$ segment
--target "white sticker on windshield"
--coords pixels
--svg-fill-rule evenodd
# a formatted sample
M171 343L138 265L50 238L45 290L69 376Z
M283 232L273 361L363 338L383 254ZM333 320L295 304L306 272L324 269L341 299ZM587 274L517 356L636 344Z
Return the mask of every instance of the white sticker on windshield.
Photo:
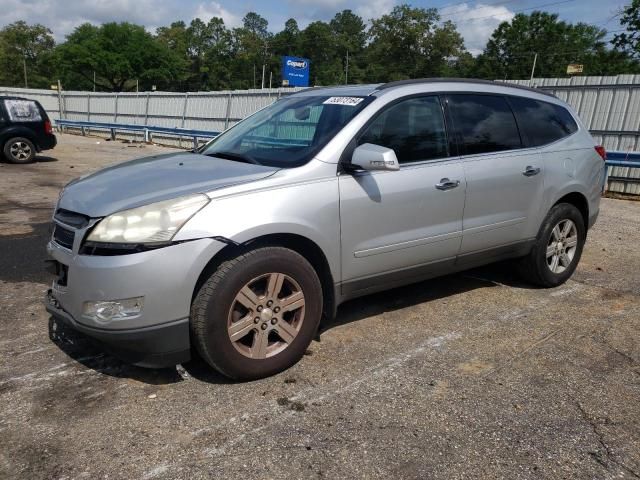
M322 103L324 104L338 105L351 106L355 106L362 102L365 99L361 97L331 97Z

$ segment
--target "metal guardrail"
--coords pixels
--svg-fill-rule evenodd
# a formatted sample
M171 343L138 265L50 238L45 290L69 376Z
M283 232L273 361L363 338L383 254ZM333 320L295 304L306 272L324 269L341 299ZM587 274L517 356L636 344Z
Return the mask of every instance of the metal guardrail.
M640 152L608 151L606 163L606 190L611 192L636 195L640 195Z
M607 166L618 166L625 167L640 168L640 152L630 152L608 151L607 156L606 162Z
M181 137L189 137L193 139L193 145L194 149L198 148L199 143L199 139L210 139L216 137L221 132L193 129L175 128L156 126L129 124L65 120L55 120L56 127L62 132L65 128L76 128L81 130L82 135L85 135L87 130L109 130L112 141L116 139L116 135L118 131L134 132L139 132L143 134L145 142L150 142L154 133L158 134Z

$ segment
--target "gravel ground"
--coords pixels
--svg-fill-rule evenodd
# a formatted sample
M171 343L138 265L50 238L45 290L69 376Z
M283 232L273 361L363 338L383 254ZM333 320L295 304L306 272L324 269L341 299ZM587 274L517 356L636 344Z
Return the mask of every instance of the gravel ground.
M59 147L28 166L0 165L0 478L398 478L506 478L591 479L640 477L640 203L604 198L599 221L590 234L580 267L572 280L557 289L536 289L519 282L505 263L351 301L340 308L335 322L325 326L300 364L273 378L249 383L231 383L196 361L177 369L149 370L126 365L103 353L84 338L59 328L55 332L41 302L50 280L42 270L50 215L59 189L72 178L113 162L167 150L62 134Z

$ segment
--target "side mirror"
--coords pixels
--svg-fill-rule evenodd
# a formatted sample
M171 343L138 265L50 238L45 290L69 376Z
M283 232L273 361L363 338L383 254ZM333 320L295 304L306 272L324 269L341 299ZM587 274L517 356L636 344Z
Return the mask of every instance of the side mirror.
M395 153L393 149L388 148L373 144L366 143L359 146L353 151L351 163L353 168L359 168L366 171L395 171L399 170L399 164Z

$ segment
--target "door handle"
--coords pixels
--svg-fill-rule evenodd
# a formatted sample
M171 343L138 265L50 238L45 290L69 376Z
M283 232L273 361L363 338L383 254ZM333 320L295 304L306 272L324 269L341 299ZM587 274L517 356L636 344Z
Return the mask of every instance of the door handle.
M460 182L459 180L452 181L447 178L442 178L439 183L435 184L435 188L441 190L447 190L455 188L459 186Z
M534 176L540 173L540 168L536 167L528 166L525 168L525 172L524 170L523 175L528 176Z

